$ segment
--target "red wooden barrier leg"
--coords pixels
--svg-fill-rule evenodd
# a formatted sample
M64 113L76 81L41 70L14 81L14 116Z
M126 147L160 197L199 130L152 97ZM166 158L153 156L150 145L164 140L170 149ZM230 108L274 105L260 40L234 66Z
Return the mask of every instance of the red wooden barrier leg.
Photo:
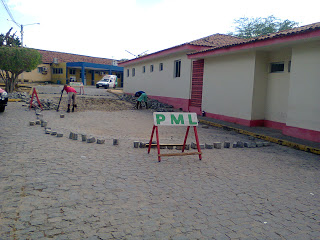
M36 90L34 89L37 100L38 103L41 109L43 110L42 106L38 97Z
M31 99L30 104L29 110L30 109L31 111L31 108L34 96L34 90L33 90Z
M156 134L157 142L158 156L158 162L160 162L161 161L160 150L159 136L158 131L158 126L156 126Z
M156 126L154 124L152 131L151 137L149 142L148 151L148 155L150 152L151 146L153 138L154 132Z
M194 126L194 130L197 146L198 152L202 152L201 151L199 142L197 130L196 126ZM202 158L201 154L199 154L199 160L203 159Z
M184 152L187 139L190 127L189 125L187 128L185 137L182 149L182 152Z

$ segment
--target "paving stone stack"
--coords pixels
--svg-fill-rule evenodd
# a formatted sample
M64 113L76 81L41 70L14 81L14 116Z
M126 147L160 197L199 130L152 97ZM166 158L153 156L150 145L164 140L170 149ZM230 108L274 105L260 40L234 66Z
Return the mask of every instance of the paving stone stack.
M263 141L250 141L246 142L240 141L236 141L232 143L232 148L251 148L269 146L271 145L271 143L266 141L262 142ZM231 148L231 144L228 140L224 142L217 142L211 143L199 144L201 150L202 149L218 149L227 148L225 149ZM146 148L146 143L141 142L137 141L134 141L134 148ZM189 150L190 148L195 149L197 149L197 144L191 141L191 145L186 143L185 150ZM160 146L161 149L166 149L164 148L170 149L170 150L174 148L173 144L168 146ZM177 150L181 150L183 146L176 146L175 149ZM153 148L155 147L154 145Z
M97 144L104 144L105 142L105 140L103 139L97 139Z
M50 128L46 128L45 131L46 134L51 134L51 129Z
M95 137L91 137L87 138L87 143L94 143L96 141Z
M82 141L86 142L87 140L87 135L85 134L81 134L82 138Z

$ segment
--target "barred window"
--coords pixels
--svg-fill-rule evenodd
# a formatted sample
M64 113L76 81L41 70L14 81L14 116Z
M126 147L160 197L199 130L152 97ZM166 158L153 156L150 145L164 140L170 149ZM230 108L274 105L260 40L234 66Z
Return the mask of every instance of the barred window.
M52 71L53 74L63 74L63 69L61 68L53 68Z
M174 61L174 77L176 78L181 76L181 60L178 60Z
M163 69L163 63L160 63L159 66L159 71L162 71Z

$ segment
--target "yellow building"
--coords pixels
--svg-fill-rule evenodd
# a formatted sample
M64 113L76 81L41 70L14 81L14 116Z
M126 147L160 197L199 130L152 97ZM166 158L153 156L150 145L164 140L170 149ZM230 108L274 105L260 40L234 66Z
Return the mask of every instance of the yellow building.
M20 75L18 79L23 82L50 82L60 84L65 84L71 81L81 82L85 85L95 85L105 74L113 75L117 75L118 79L118 83L117 87L123 87L123 67L117 66L117 60L102 58L92 57L80 55L58 52L42 50L38 50L42 57L42 63L34 70L30 72L25 72Z

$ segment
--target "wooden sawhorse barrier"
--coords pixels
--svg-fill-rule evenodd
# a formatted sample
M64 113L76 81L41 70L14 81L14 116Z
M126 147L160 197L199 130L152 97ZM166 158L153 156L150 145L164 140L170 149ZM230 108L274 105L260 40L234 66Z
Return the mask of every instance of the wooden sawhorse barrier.
M71 82L70 81L69 86L74 87L80 87L80 92L78 92L76 93L82 95L83 94L84 95L85 94L84 90L84 86L82 82Z
M156 137L158 156L158 162L161 162L161 156L177 156L194 155L198 155L200 161L202 158L202 153L200 147L197 129L198 122L196 113L183 113L163 112L153 112L154 120L154 124L151 135L148 148L148 155L151 149L154 132L156 132ZM160 151L159 133L158 128L159 125L172 126L187 126L186 134L184 140L182 147L182 153L169 153L161 154ZM196 142L198 152L194 152L186 153L184 152L186 143L190 128L190 126L193 126Z
M30 101L30 105L29 110L30 108L30 111L33 104L33 100L34 96L35 96L39 105L42 111L43 109L39 99L35 88L33 88L32 91L32 96Z

